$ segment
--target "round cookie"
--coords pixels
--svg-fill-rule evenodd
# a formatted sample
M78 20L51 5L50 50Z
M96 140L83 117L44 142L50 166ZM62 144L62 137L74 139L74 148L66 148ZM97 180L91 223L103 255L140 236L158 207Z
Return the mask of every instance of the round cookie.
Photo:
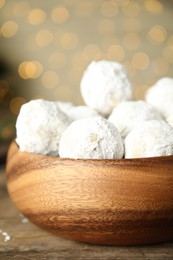
M35 153L49 155L54 156L58 156L59 152L59 141L62 134L66 128L70 123L68 118L59 108L56 102L47 101L39 99L37 100L33 100L23 105L18 116L16 124L16 135L17 133L16 141L21 151L25 151Z
M145 98L147 103L151 104L156 109L165 117L167 117L170 113L170 108L173 107L173 78L165 77L166 78L162 78L159 80L152 86L147 90Z
M150 120L152 121L147 121L142 123L133 129L127 136L125 140L125 158L134 158L153 157L164 156L173 155L173 128L165 122L164 121Z
M110 121L115 125L121 134L123 139L124 138L125 138L128 133L136 126L141 122L155 119L158 120L162 120L161 116L152 106L141 100L138 101L124 101L119 104L112 112L108 119Z
M101 60L103 61L94 61L90 63L83 76L81 82L81 93L86 104L88 106L96 110L104 116L108 116L112 111L115 106L120 102L124 100L130 100L132 97L132 86L129 80L126 69L122 64L112 61Z
M112 123L105 119L100 117L93 117L85 119L80 119L73 122L71 124L65 131L61 137L59 151L60 157L67 158L72 158L79 159L77 158L94 159L107 159L122 158L124 153L124 149L120 134L116 128Z

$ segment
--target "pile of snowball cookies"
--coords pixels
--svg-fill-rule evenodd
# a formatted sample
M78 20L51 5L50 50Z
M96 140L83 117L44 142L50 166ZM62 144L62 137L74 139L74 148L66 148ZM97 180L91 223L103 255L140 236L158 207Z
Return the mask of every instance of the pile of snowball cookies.
M153 157L173 155L173 78L163 78L159 80L146 91L145 100L133 100L133 88L130 82L126 68L122 64L112 61L102 60L100 61L94 61L90 63L83 75L80 86L82 96L86 105L84 106L75 106L70 102L50 101L39 99L30 101L22 106L16 122L16 141L21 151L53 156L58 156L62 158L72 158L76 159L80 158L89 159L111 159L132 158Z

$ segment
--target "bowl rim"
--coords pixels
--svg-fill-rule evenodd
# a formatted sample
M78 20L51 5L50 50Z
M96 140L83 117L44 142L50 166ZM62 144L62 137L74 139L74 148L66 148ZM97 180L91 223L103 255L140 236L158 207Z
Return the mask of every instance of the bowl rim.
M109 159L95 159L77 158L78 159L72 158L62 158L54 156L45 155L41 154L33 153L25 151L21 151L16 141L14 140L9 147L7 159L7 163L9 162L12 157L18 154L20 154L24 156L35 156L39 159L40 158L50 160L54 160L62 162L77 162L96 163L100 163L127 164L127 165L135 163L135 164L146 163L152 163L172 161L173 163L173 155L166 156L148 157L137 158L133 158ZM13 152L11 152L11 151L13 147Z

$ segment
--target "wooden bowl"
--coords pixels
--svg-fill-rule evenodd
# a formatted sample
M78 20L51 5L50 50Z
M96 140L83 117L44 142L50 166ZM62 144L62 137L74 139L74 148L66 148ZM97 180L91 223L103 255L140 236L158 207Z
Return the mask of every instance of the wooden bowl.
M9 150L6 169L8 190L12 200L21 213L25 215L31 222L60 236L71 239L91 243L109 245L138 245L168 241L173 240L173 156L152 158L109 160L63 159L24 152L20 152L16 144L14 142Z

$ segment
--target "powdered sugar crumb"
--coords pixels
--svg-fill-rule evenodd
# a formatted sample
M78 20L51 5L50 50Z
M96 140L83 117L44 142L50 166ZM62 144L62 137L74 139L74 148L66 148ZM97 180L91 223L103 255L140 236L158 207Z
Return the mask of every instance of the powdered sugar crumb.
M2 230L0 230L0 235L5 243L6 242L7 242L11 240L11 236L6 232Z

